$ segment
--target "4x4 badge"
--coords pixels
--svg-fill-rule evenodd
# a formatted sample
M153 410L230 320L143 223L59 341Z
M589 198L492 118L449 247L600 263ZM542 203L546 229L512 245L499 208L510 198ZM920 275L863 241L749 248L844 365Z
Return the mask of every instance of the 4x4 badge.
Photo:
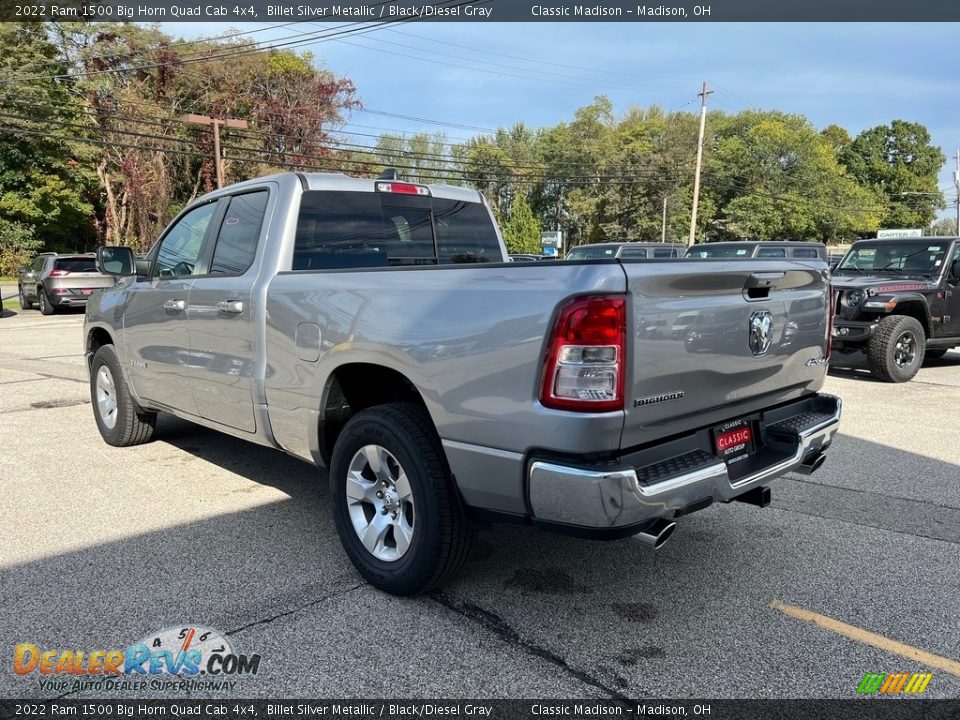
M749 345L754 356L762 356L767 353L772 343L773 323L772 312L764 310L752 313L749 323Z

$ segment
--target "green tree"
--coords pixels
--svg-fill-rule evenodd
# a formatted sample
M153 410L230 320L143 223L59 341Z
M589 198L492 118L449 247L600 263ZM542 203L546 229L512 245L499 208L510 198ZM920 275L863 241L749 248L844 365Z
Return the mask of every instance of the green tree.
M849 235L856 229L876 229L882 206L870 191L859 186L839 162L829 139L819 134L804 117L776 112L746 111L727 119L718 133L715 153L705 180L717 204L716 224L726 236L754 239L799 239L827 241Z
M861 185L872 188L887 202L887 208L881 219L881 226L896 228L926 227L935 219L937 209L944 206L943 197L938 188L938 175L946 159L940 147L932 145L929 131L921 124L895 119L890 125L882 125L861 132L841 155L842 161Z
M504 240L510 253L540 253L540 247L541 225L534 215L524 194L519 192L514 198L511 206L508 220L502 227Z
M52 75L63 71L56 46L47 38L46 23L0 23L0 76L6 81L0 87L0 215L7 223L30 228L30 235L53 249L82 250L94 237L93 207L88 198L93 181L89 161L89 148L74 141L80 134L73 131L74 123L81 123L79 106L67 83L21 81L16 78L32 72L28 69L41 66Z
M836 124L831 124L820 131L820 136L833 150L836 157L840 158L844 152L848 149L852 142L852 138L846 129Z
M0 218L0 275L9 276L16 275L19 267L26 264L43 246L43 241L35 237L31 227Z

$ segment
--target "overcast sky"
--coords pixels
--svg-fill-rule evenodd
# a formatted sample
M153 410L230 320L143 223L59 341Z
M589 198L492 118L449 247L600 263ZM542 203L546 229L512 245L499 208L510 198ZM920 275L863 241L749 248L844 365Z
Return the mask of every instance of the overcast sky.
M576 109L602 93L610 97L618 114L631 105L697 110L699 86L705 79L716 92L708 98L710 106L732 112L752 107L804 114L818 129L835 122L855 134L861 130L899 118L923 123L950 160L941 174L941 188L952 190L953 159L960 142L960 107L955 23L911 24L547 23L424 23L382 27L366 34L305 45L326 68L352 79L366 108L491 129L521 121L533 127L569 120ZM377 133L371 126L407 131L436 130L434 126L361 112L353 114L346 130ZM227 25L169 23L162 27L169 34L191 38L227 32ZM250 36L262 42L334 26L300 22L295 26L273 27ZM450 140L470 136L470 129L443 128ZM245 24L238 29L249 30L267 25Z

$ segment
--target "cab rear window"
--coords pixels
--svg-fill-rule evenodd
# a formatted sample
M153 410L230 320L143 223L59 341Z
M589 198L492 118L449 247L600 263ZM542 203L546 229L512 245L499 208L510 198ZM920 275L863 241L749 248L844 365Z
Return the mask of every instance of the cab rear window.
M491 217L483 204L422 196L374 192L338 191L308 191L303 194L298 221L292 270L338 269L467 263L503 262L500 246Z

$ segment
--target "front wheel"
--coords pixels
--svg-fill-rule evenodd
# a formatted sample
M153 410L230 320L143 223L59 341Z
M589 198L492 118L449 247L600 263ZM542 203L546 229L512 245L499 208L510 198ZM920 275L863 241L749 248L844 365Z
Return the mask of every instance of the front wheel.
M924 360L926 338L923 326L915 318L907 316L890 316L881 320L874 336L870 339L867 351L868 364L873 375L885 381L899 383L911 380L919 370Z
M19 305L22 310L31 309L33 304L26 299L24 292L23 287L18 285Z
M105 442L114 446L129 446L145 443L152 439L157 418L156 413L140 411L126 385L126 381L122 374L118 357L113 345L104 345L98 349L91 364L90 382L91 400L98 429Z
M393 403L374 407L356 414L343 428L333 450L330 468L330 494L334 519L344 550L361 575L376 588L397 595L411 595L436 586L455 573L463 563L470 546L471 532L455 491L439 439L426 413L418 406L407 403Z

